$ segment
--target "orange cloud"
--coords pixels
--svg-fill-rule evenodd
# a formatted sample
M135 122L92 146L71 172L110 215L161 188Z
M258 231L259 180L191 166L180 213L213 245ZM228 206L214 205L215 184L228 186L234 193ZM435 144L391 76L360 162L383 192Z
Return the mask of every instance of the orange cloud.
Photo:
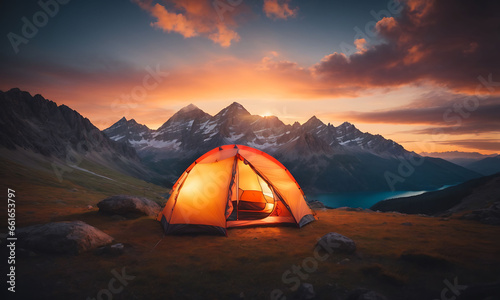
M139 7L148 12L157 20L150 25L167 32L174 32L180 34L186 38L191 38L197 36L204 36L223 47L228 47L234 42L239 41L240 37L237 32L227 26L237 25L230 19L226 18L223 23L217 15L216 11L209 1L179 0L170 0L172 8L167 9L167 7L158 3L154 4L150 1L146 0L133 0Z
M289 17L294 17L296 16L298 12L298 8L291 9L289 5L290 0L285 0L281 1L277 0L264 0L264 5L263 9L266 14L267 17L275 19L286 19Z
M158 20L150 25L154 26L168 32L176 32L182 35L187 38L193 37L198 35L195 24L187 20L185 16L181 14L171 13L166 10L165 7L159 4L155 4L149 11Z
M394 29L397 25L397 24L396 20L392 17L385 17L376 23L376 28L378 32L385 31L390 31Z
M359 39L356 39L354 42L355 47L356 45L357 53L362 53L366 51L367 49L367 41L363 38Z
M279 54L275 51L271 51L269 56L262 58L261 63L257 66L257 70L266 71L272 70L285 71L303 71L309 73L305 69L301 67L295 62L284 60L278 60Z
M223 47L228 47L230 46L232 41L236 41L236 42L240 40L240 36L234 31L229 29L224 25L220 23L218 24L217 25L217 32L211 33L209 36L210 39L216 43L220 44Z

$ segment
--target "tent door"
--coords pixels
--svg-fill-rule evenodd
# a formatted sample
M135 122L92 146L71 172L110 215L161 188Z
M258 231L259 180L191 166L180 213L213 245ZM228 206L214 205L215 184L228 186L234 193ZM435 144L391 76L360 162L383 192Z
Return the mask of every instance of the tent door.
M254 171L243 159L239 158L236 162L237 165L235 170L233 183L230 188L231 202L227 207L232 207L232 211L227 219L228 221L241 220L256 220L265 218L272 214L276 206L276 199L275 194L270 186L257 174Z

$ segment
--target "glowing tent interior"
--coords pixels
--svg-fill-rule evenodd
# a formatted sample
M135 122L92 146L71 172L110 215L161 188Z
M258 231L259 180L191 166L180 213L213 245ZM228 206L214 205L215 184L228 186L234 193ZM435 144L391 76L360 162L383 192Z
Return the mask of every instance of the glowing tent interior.
M305 200L303 191L290 173L281 163L271 156L259 150L247 146L237 145L226 145L214 149L203 155L187 168L174 185L170 196L164 208L160 213L157 218L161 223L166 234L201 232L207 232L227 235L227 228L233 227L284 223L296 224L299 228L315 220L313 215Z

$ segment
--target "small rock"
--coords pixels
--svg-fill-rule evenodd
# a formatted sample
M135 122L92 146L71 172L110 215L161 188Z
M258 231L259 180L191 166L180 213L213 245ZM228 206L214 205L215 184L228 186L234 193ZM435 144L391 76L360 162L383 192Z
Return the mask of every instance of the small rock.
M313 285L309 283L302 283L295 294L294 299L297 300L308 300L313 299L316 297L316 293L314 291Z
M384 296L378 293L373 291L370 291L366 293L361 295L358 299L359 300L386 300L388 299Z
M414 225L410 222L403 222L405 223L401 223L401 225L406 226L412 226Z
M321 210L326 209L326 206L321 202L317 200L313 200L308 202L307 203L309 207L309 208L314 209L319 209Z
M122 254L124 251L124 244L120 243L115 244L110 246L111 251L115 253L116 254Z
M87 208L88 210L92 210L93 208L93 206L92 205L88 205Z
M103 246L96 249L95 248L94 254L99 255L103 255L118 256L124 253L124 248L125 248L124 244L120 243L119 243L108 246Z
M337 264L344 265L350 262L350 259L348 258L346 258L342 260L337 263Z
M384 296L374 291L359 288L350 293L348 297L347 296L347 300L386 300L388 299Z
M329 253L337 252L342 253L353 254L356 250L356 245L353 240L338 233L331 232L324 235L324 236L319 239L318 244L324 250Z

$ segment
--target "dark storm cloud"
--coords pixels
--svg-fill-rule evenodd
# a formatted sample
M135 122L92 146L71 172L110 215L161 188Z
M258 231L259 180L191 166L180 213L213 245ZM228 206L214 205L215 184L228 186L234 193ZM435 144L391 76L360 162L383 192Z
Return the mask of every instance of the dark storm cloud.
M381 19L375 27L379 36L384 39L384 43L372 46L349 56L337 53L326 56L314 69L315 73L325 80L337 85L350 85L354 82L368 87L379 86L395 86L423 81L450 88L459 91L471 93L475 91L479 83L478 76L485 78L493 72L493 81L500 81L500 57L498 53L500 46L500 19L498 15L500 8L500 1L462 1L442 0L438 1L410 0L405 3L405 7L400 16ZM495 93L500 93L500 87L496 87Z

